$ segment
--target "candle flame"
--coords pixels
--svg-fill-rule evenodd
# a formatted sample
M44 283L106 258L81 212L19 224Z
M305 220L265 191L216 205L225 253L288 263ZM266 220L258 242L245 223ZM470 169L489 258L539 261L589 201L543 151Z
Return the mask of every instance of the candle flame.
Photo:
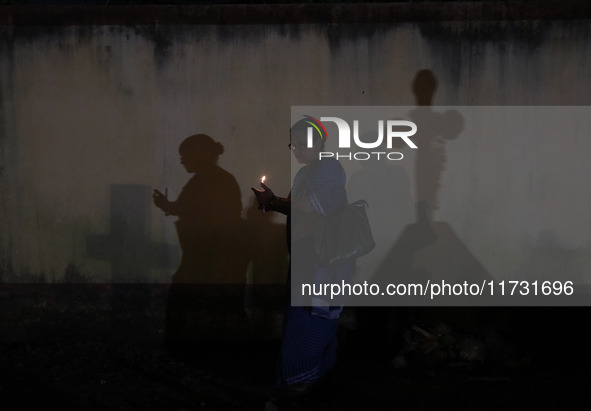
M266 176L262 176L261 181L261 183L264 183L266 179Z

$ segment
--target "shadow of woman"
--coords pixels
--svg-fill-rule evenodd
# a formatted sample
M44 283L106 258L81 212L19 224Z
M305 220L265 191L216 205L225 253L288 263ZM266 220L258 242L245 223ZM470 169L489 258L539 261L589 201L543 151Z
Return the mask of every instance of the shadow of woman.
M186 138L179 147L180 161L188 173L194 174L185 185L176 201L168 201L167 194L154 190L153 203L167 214L179 217L175 223L182 252L181 264L172 277L166 309L165 332L165 344L169 350L182 351L196 342L206 340L227 330L222 329L232 317L242 313L246 265L249 256L244 243L244 230L241 215L241 193L235 178L217 164L218 158L224 151L224 146L203 133Z

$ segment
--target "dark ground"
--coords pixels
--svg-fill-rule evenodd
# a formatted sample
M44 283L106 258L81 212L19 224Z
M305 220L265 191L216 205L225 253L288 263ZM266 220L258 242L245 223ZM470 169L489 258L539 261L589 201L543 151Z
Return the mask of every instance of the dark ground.
M204 336L184 350L165 350L164 345L164 311L167 295L167 285L26 285L2 284L0 290L0 409L156 410L411 410L456 409L486 410L511 409L589 409L590 359L588 309L476 308L350 310L344 315L340 333L340 364L315 391L300 397L287 397L276 392L274 384L281 318L277 302L255 309L248 316L241 312L220 314L205 309L195 319ZM366 318L378 318L375 328Z

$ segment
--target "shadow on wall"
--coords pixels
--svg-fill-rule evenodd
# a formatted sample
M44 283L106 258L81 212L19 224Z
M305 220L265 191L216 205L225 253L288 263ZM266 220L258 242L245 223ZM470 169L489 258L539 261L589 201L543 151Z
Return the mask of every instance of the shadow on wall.
M370 202L369 216L376 212L381 212L372 221L372 227L375 231L376 242L385 241L386 246L376 246L376 251L380 254L369 275L371 282L380 284L425 283L429 280L440 281L444 279L448 282L481 281L492 277L461 240L447 222L436 221L435 214L439 206L439 194L442 188L441 179L446 167L445 143L459 137L463 129L464 118L456 111L435 112L431 106L438 84L435 74L430 70L420 70L416 74L411 86L418 106L409 113L410 119L417 124L417 132L412 138L418 147L415 168L415 218L413 222L410 180L406 172L398 166L374 165L370 168L366 167L352 176L350 182L350 193L361 198L380 198L374 203ZM419 315L419 310L403 308L395 310L389 307L359 307L357 311L358 329L363 339L386 342L398 337L412 316ZM389 343L380 346L388 351ZM383 218L392 224L381 224ZM387 324L394 328L388 332ZM385 230L392 230L389 237Z
M263 218L253 202L248 209L246 222L242 217L241 193L235 177L216 163L224 151L224 146L203 133L186 138L179 147L180 163L191 176L176 199L171 201L166 194L154 189L152 193L152 202L168 216L176 216L175 224L182 252L180 265L171 277L165 313L165 341L170 348L197 341L232 337L253 330L257 324L265 326L269 316L273 317L282 305L283 294L277 291L276 284L284 282L287 274L287 250L285 246L285 226ZM170 267L176 251L174 245L154 242L149 239L150 227L150 187L137 184L113 184L110 188L110 214L109 233L101 235L92 235L87 238L87 253L89 257L109 261L111 265L111 281L113 286L112 309L115 320L134 291L133 284L146 283L151 269ZM261 318L253 318L253 313L259 313Z
M251 252L251 263L249 267L249 282L253 284L284 284L287 276L287 269L289 262L289 256L286 244L286 230L285 223L278 224L266 216L262 213L254 196L249 203L246 215L246 224L249 241L249 245Z
M442 186L441 180L446 167L445 143L461 136L465 120L455 109L437 113L431 106L438 83L432 70L420 70L413 79L412 88L418 106L409 112L409 116L417 125L417 132L412 138L418 147L415 166L414 199L415 217L413 218L412 184L408 175L402 167L378 161L361 162L362 169L352 175L347 187L351 199L366 198L370 205L368 212L377 245L371 258L376 261L369 267L366 276L379 283L409 283L445 279L449 281L481 281L492 277L460 240L448 223L436 220L436 212L439 208L439 197Z
M432 110L431 105L438 83L432 70L420 70L413 79L412 88L418 106L410 112L410 117L418 126L417 134L413 138L418 147L415 168L416 179L415 183L416 219L414 223L407 224L376 272L374 278L379 281L391 283L396 282L413 282L444 279L450 282L465 281L480 281L493 278L462 242L448 223L436 220L435 214L439 207L439 194L442 188L441 181L446 165L445 143L458 137L463 129L464 119L456 110L450 110L440 113Z
M418 245L412 250L414 257L412 278L439 280L444 279L451 282L488 280L493 278L462 242L448 223L435 220L435 214L439 207L439 195L442 188L441 179L447 163L445 143L459 137L464 127L464 118L455 110L447 110L443 112L434 112L431 107L433 98L438 86L437 78L431 70L419 70L413 81L412 88L418 107L410 112L411 119L421 126L414 137L419 147L415 164L417 223L408 227L406 233L413 233L412 242Z
M175 223L182 253L180 265L172 277L166 311L166 344L169 349L182 354L197 341L225 338L248 323L247 308L261 300L253 291L252 287L247 288L247 270L250 262L251 274L251 281L261 280L263 252L257 239L262 235L278 233L280 228L267 224L261 228L250 210L247 223L241 218L242 206L240 190L235 178L217 164L219 156L224 152L224 146L203 133L186 138L179 147L180 161L186 171L192 175L175 201L168 200L167 194L154 189L153 196L154 204L166 214L178 217ZM278 262L271 267L279 267Z
M154 189L153 196L154 204L166 214L178 217L175 224L182 252L180 265L172 277L166 309L166 345L175 350L203 336L203 324L211 321L213 326L225 323L228 316L243 311L246 266L249 256L243 221L241 217L241 196L238 184L233 176L217 164L218 158L224 151L224 146L203 133L186 138L179 147L180 161L186 171L192 175L175 201L169 201L167 194Z
M224 147L207 135L201 134L186 138L179 147L180 160L187 172L193 174L175 201L168 200L167 195L155 190L153 196L154 204L168 215L178 216L175 224L182 252L181 264L171 279L173 284L189 283L212 284L245 284L245 263L247 256L243 248L238 247L244 242L244 228L241 216L241 193L235 178L228 172L217 165L218 158L224 151Z

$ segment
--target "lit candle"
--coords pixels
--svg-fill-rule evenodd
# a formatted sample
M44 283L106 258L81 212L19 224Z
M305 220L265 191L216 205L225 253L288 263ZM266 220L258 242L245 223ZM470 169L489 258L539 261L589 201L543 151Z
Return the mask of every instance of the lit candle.
M262 176L261 179L261 184L265 184L264 183L266 179L266 176ZM266 210L263 206L262 213L265 214L266 212Z

